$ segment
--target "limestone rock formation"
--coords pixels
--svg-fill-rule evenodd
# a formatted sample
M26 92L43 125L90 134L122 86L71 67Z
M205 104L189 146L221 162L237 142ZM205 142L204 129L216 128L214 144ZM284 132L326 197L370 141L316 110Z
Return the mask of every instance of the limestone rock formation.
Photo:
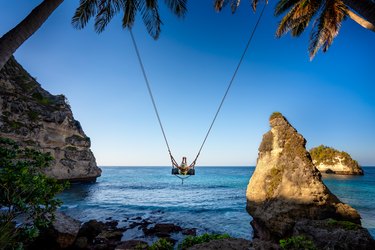
M343 203L323 184L320 173L313 164L309 153L305 148L306 141L280 113L273 113L270 118L271 130L264 135L259 150L256 168L249 182L246 193L247 201L247 210L253 218L252 224L255 238L276 242L280 239L292 236L298 221L305 220L311 222L324 220L330 218L336 221L345 221L349 223L353 223L366 232L368 245L373 243L372 239L367 230L360 226L360 216L357 211L348 205ZM315 241L314 236L306 232L304 233ZM350 234L344 234L349 238L345 240L350 240Z
M349 154L345 152L336 150L337 149L321 145L311 149L310 152L313 162L317 168L321 173L335 174L346 175L362 175L364 174L362 169L359 165L357 161L353 160Z
M36 80L32 77L18 64L14 58L11 58L4 68L0 72L0 137L9 138L17 142L22 146L27 146L32 147L43 152L50 152L55 159L51 166L44 171L48 176L59 179L75 181L93 181L101 174L101 170L97 167L95 158L90 149L90 138L85 135L79 122L75 120L69 105L63 95L59 95L55 96L44 90Z

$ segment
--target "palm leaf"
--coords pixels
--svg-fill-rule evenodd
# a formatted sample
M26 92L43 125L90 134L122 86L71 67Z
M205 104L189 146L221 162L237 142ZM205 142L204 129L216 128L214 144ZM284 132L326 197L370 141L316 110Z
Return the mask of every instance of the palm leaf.
M235 13L237 9L240 4L241 0L232 0L231 5L232 14L233 14Z
M319 17L315 22L310 38L309 50L310 60L312 60L320 48L321 48L323 52L326 52L339 32L342 22L347 15L347 6L340 0L326 0L325 5Z
M176 16L180 17L184 17L187 12L187 0L164 0L164 1L167 6Z
M157 0L146 0L146 2L142 1L140 4L139 9L142 15L142 18L148 32L155 40L159 37L161 29L162 22L160 18L158 9Z
M277 16L283 13L291 8L291 7L296 5L301 0L280 0L277 4L275 8L274 15Z
M123 7L124 15L122 21L122 26L125 30L127 27L131 29L135 21L135 17L137 12L137 6L139 6L138 0L127 0L126 2L125 0Z
M215 0L214 3L214 7L217 12L220 12L221 11L224 6L225 8L225 5L229 2L226 0Z
M299 2L295 3L291 10L286 14L280 22L276 32L276 37L280 37L289 31L291 31L292 36L299 36L305 29L308 25L314 15L318 12L321 7L321 0L300 0Z
M83 29L87 24L90 18L91 18L96 15L97 11L98 0L80 0L80 2L79 6L76 10L71 22L74 28L81 29Z
M117 14L120 10L122 6L122 5L120 0L102 0L99 4L98 12L95 18L94 28L97 33L101 33L112 19L116 13Z

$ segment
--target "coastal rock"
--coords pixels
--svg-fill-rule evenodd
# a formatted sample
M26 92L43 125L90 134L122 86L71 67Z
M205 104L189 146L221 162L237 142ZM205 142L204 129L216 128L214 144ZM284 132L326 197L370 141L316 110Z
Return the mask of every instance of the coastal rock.
M297 132L282 114L278 113L273 113L270 118L270 122L271 130L264 135L259 150L256 168L249 182L246 193L247 201L247 211L253 218L252 224L254 231L254 237L275 242L283 238L293 236L294 229L298 222L302 220L306 220L312 222L330 218L339 221L344 221L353 223L365 231L369 234L367 230L361 227L360 216L357 211L348 205L341 202L323 183L321 179L321 175L312 162L311 158L305 147L306 141L301 134ZM309 235L309 231L304 233Z
M62 180L81 181L95 181L97 177L101 175L101 170L97 166L95 158L90 149L90 138L85 135L79 122L74 119L72 112L66 98L62 95L53 95L42 88L35 78L31 77L14 58L11 58L5 66L0 72L0 137L12 139L22 146L32 147L43 152L50 152L54 159L50 167L45 170L45 174L51 177Z
M364 173L362 169L359 165L357 161L353 160L351 156L347 152L339 151L333 148L322 145L311 149L310 152L313 162L317 168L321 173L333 174L348 175L363 175Z
M163 223L157 223L157 224L149 229L147 229L147 228L143 230L145 234L145 235L149 236L150 235L154 235L160 237L169 237L171 233L180 232L183 230L181 227L173 224Z
M49 228L43 230L38 237L33 243L26 248L29 249L42 250L59 249L63 249L70 248L74 243L77 237L78 232L80 227L80 222L60 212L56 211L55 214L55 219Z

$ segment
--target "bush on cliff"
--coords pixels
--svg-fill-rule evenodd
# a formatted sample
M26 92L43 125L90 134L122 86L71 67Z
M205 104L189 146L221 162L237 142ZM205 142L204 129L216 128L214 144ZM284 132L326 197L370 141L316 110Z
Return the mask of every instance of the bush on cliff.
M211 241L212 240L223 239L227 239L231 237L227 234L210 234L206 233L200 236L189 236L184 239L180 245L179 243L178 249L182 249L183 250L193 246L199 244Z
M53 158L48 154L43 153L27 148L20 148L14 141L0 137L0 243L1 249L20 249L26 243L38 236L40 229L49 226L53 219L53 213L62 202L54 197L56 194L62 191L65 185L58 184L56 180L47 177L41 173L41 169L48 166Z
M298 250L302 249L307 250L316 250L316 248L313 242L305 237L306 236L299 235L301 236L295 236L285 239L283 239L279 241L281 249L286 250Z

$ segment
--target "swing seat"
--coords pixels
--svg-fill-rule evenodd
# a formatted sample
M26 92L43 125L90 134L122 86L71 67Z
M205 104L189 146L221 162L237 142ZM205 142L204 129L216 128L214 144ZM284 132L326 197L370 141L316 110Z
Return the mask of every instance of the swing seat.
M181 175L179 169L175 168L173 168L172 171L172 175ZM195 169L191 168L191 170L190 168L186 174L187 175L195 175Z

